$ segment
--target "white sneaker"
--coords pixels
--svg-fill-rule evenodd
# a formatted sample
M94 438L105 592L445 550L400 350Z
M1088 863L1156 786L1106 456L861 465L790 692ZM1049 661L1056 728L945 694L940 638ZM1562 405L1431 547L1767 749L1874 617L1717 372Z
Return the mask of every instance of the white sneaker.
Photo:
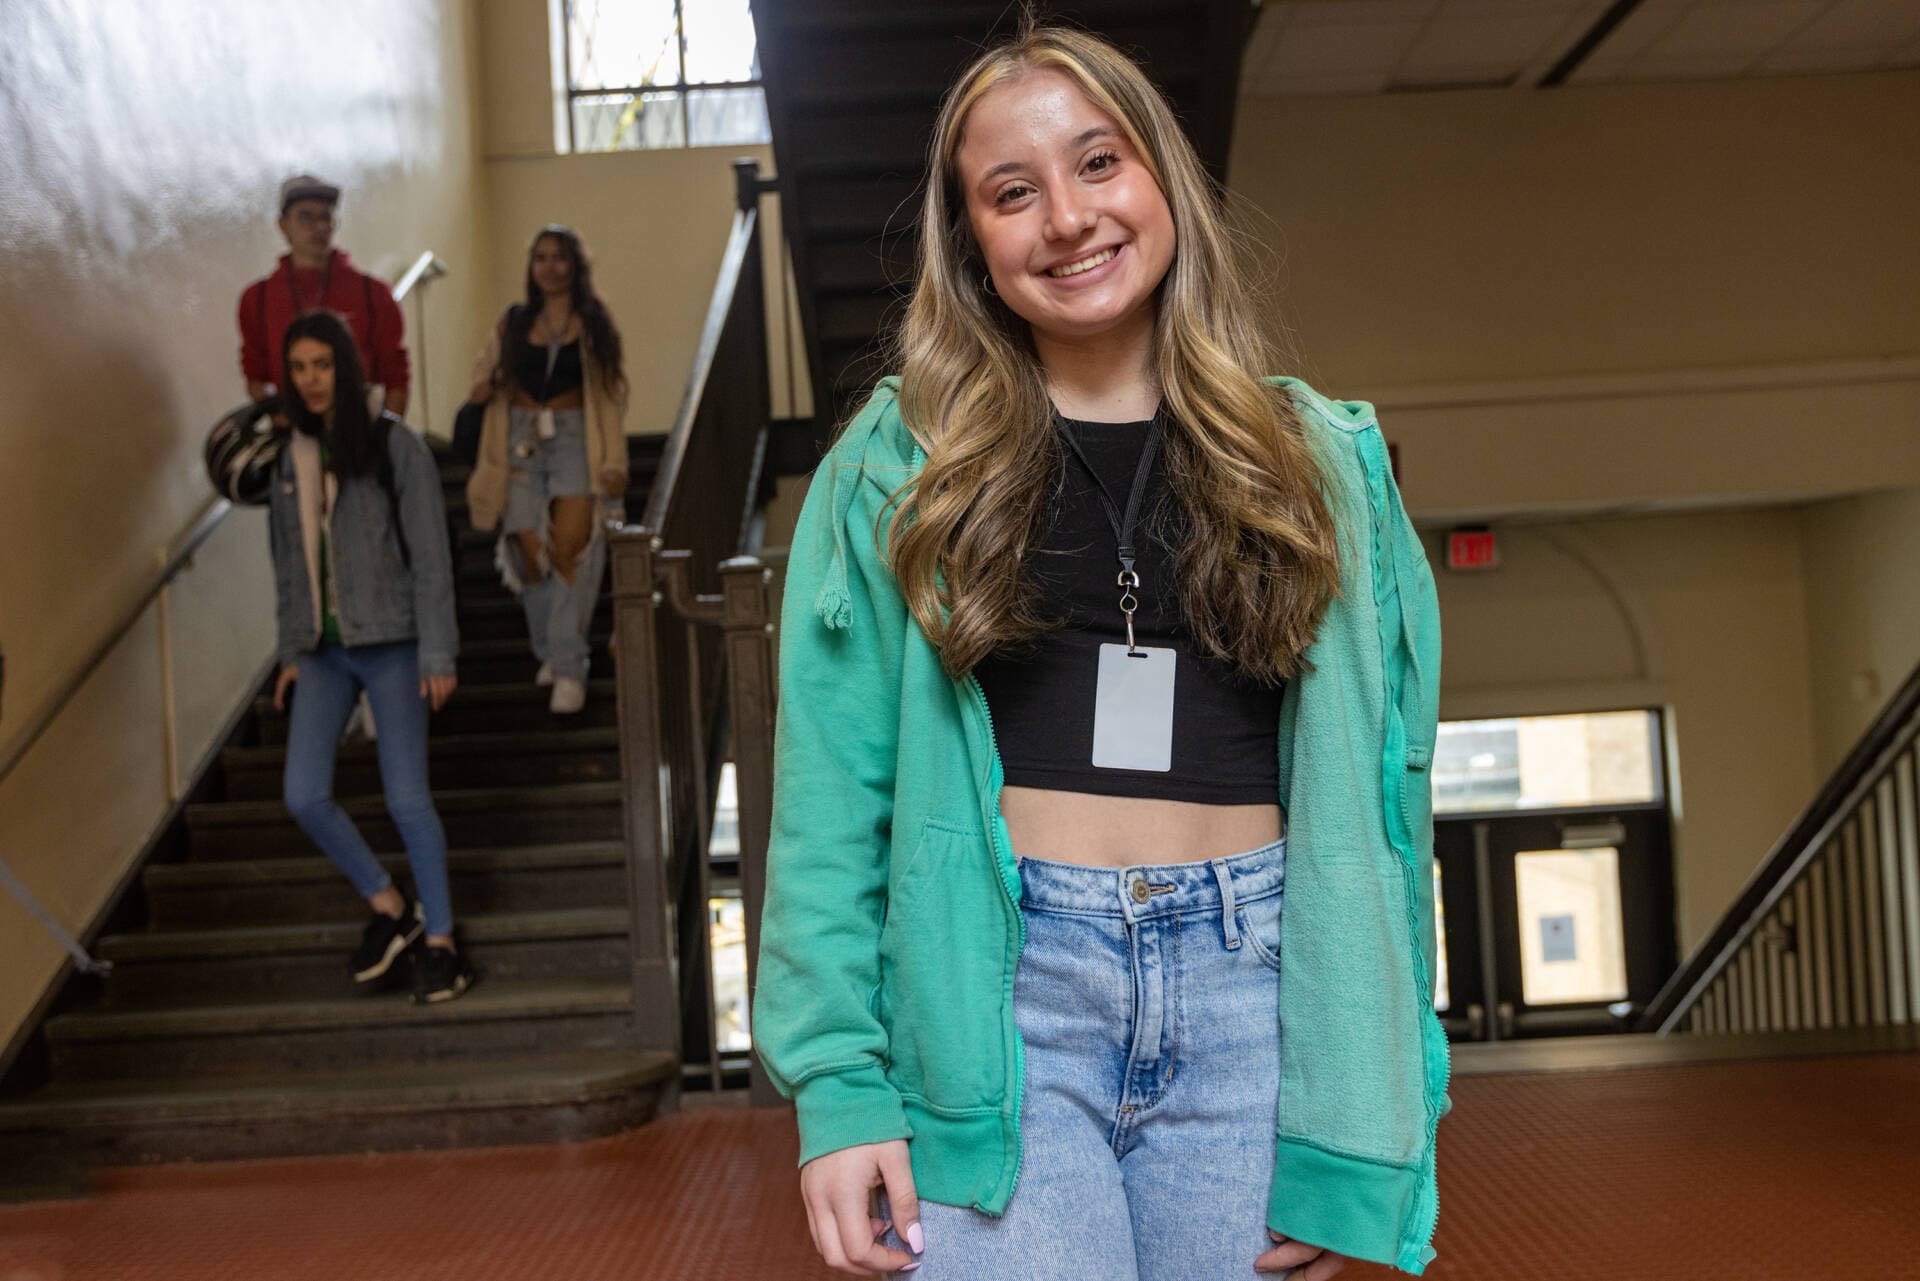
M585 683L577 679L556 677L553 682L549 708L555 714L566 715L578 713L583 709L586 700Z
M534 682L537 687L549 687L553 685L555 680L554 674L550 663L542 663L534 678Z

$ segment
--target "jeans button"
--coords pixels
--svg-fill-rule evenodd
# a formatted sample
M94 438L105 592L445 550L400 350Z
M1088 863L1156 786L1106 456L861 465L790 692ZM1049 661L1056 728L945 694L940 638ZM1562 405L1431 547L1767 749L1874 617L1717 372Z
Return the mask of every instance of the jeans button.
M1136 879L1131 883L1130 894L1135 903L1144 904L1149 901L1150 891L1144 880Z

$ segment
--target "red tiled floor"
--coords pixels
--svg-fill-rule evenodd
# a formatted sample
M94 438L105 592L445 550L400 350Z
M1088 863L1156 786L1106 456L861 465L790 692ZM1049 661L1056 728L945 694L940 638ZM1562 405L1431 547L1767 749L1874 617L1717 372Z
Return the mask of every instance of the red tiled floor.
M1883 1056L1469 1078L1456 1083L1456 1108L1442 1129L1442 1216L1435 1281L1786 1281L1920 1278L1920 1055ZM812 1255L795 1191L793 1131L785 1112L694 1110L626 1136L575 1146L281 1161L113 1172L92 1202L0 1209L0 1281L312 1281L385 1277L422 1281L614 1281L812 1281L832 1276ZM1388 1276L1385 1269L1353 1267L1355 1280Z

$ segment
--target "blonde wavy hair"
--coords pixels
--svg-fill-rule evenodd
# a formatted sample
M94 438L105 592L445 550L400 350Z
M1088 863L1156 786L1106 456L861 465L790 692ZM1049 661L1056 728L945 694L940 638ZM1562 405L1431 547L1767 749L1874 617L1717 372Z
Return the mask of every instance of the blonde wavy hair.
M909 609L956 678L996 650L1034 639L1056 623L1041 617L1025 554L1044 535L1048 500L1062 459L1045 380L1026 322L981 287L986 268L961 194L956 161L970 109L989 91L1035 70L1063 71L1123 131L1167 198L1177 243L1157 296L1153 370L1162 393L1168 478L1189 519L1176 562L1192 645L1266 684L1293 676L1339 583L1337 537L1318 468L1289 395L1262 378L1274 359L1222 208L1224 197L1202 166L1168 104L1136 64L1109 43L1083 31L1027 23L1011 40L978 56L947 94L933 134L920 226L916 285L898 339L902 418L928 454L924 469L897 494L886 536L891 564Z

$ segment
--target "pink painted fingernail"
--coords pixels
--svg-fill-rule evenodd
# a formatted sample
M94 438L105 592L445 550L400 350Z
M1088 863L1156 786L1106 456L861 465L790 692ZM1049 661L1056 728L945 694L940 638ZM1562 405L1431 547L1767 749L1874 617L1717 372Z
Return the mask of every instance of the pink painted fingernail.
M914 1254L923 1254L925 1249L923 1233L919 1223L915 1222L907 1227L904 1236Z
M903 1274L915 1271L921 1266L921 1261L916 1260L899 1269L898 1272Z

